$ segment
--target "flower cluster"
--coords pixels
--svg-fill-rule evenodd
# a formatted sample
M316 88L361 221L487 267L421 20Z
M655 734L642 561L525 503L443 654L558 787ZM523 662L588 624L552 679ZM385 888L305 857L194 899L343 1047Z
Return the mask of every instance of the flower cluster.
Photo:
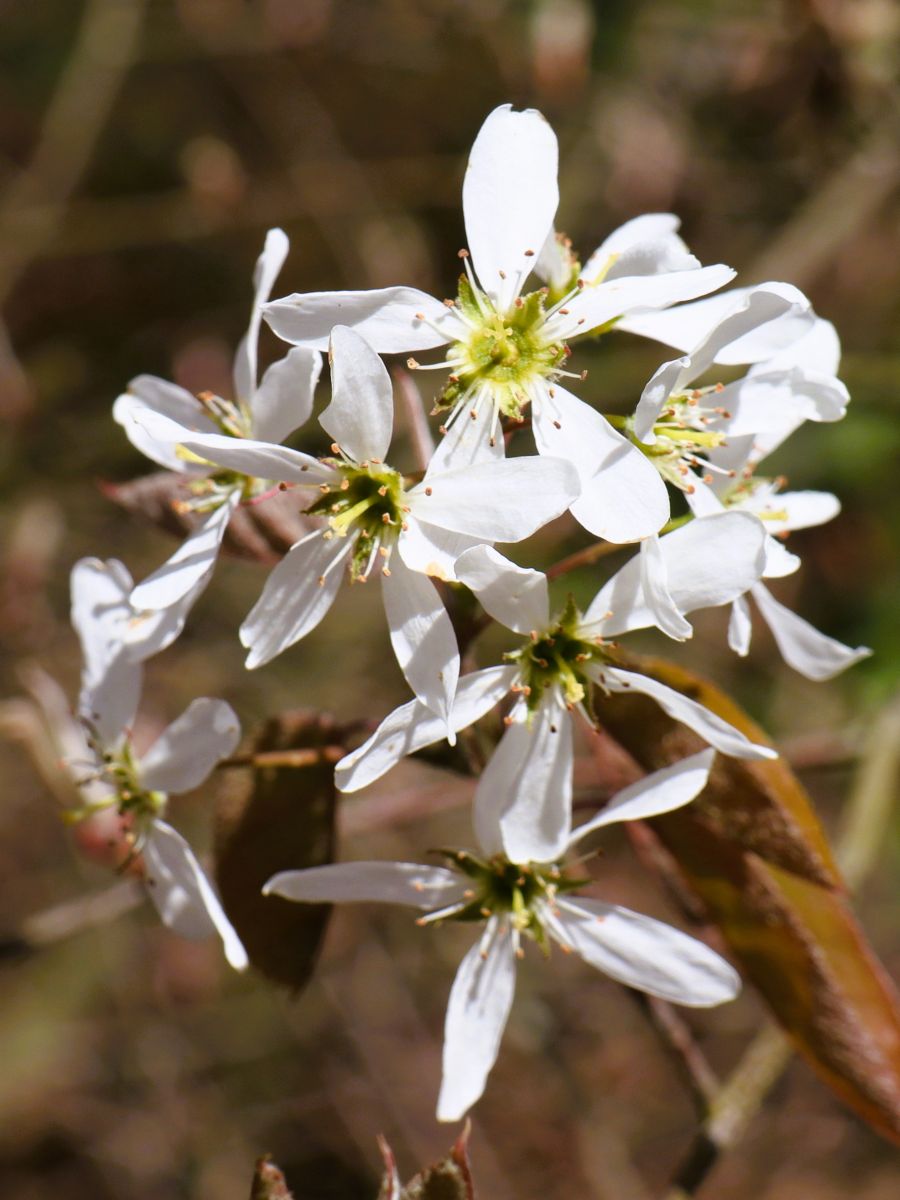
M688 640L693 611L730 605L729 643L738 654L748 653L751 596L789 664L812 679L826 679L868 653L829 639L771 597L762 580L796 571L800 561L782 545L789 531L830 520L839 504L830 494L790 491L758 471L767 455L806 421L838 421L847 410L836 336L797 289L780 282L722 291L735 274L724 265L703 266L687 249L670 214L645 214L617 230L583 261L554 225L558 201L556 137L540 113L500 107L488 116L471 151L462 194L467 240L455 297L442 301L408 286L270 298L289 246L281 230L270 230L256 267L249 329L236 354L231 399L139 375L115 404L114 416L137 449L181 478L179 508L194 515L192 532L165 563L135 587L121 563L84 560L72 572L73 618L86 658L77 716L60 736L80 797L72 819L114 809L164 922L187 937L218 931L233 966L247 964L240 942L188 844L163 820L169 795L198 786L238 742L238 721L224 702L199 699L140 757L131 734L143 662L173 642L210 578L230 520L238 508L289 489L310 527L271 572L239 632L248 668L259 668L314 630L336 601L342 583L380 579L391 646L413 695L335 768L340 791L363 789L409 754L460 733L501 705L505 729L473 791L474 850L442 850L445 866L360 861L278 874L265 890L298 901L387 901L421 909L420 924L458 920L481 927L450 991L439 1118L457 1119L481 1096L513 999L516 960L530 941L547 955L553 942L624 984L682 1004L706 1007L733 998L740 984L734 969L705 945L655 920L580 894L591 883L566 860L577 841L604 825L665 813L691 801L704 788L716 753L750 759L775 756L694 700L625 665L616 639L641 628ZM710 747L615 795L593 819L572 830L574 728L598 726L594 696L641 691ZM571 597L552 596L548 577L495 549L523 541L567 511L594 537L635 548L582 612ZM656 369L630 413L601 413L577 364L579 342L614 330L654 340L679 354ZM439 362L408 357L409 369L440 372L435 407L441 437L431 459L411 473L392 452L393 388L381 354L423 355L441 346ZM463 674L453 606L466 594L518 640L501 661ZM263 320L292 348L260 377L257 344ZM323 350L330 366L330 401L313 420Z

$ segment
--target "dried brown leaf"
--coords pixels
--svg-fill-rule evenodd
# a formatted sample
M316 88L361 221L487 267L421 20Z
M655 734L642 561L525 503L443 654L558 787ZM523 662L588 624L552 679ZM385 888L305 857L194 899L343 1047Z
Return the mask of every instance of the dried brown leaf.
M735 958L793 1041L830 1088L885 1137L900 1142L900 1000L852 914L843 885L808 795L783 761L749 762L719 756L707 788L694 803L650 823L723 933ZM597 710L604 726L646 771L657 769L703 748L700 738L664 714L650 699L638 694L611 697L596 695ZM657 660L623 660L623 664L640 670L707 706L756 741L765 741L762 732L717 688L687 671Z

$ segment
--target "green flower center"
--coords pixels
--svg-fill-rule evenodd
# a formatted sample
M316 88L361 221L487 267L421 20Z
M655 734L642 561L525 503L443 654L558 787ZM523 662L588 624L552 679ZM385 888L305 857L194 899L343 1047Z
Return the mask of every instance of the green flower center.
M322 496L306 511L311 515L327 517L329 526L325 536L354 537L355 543L351 560L351 577L355 580L367 578L377 554L387 560L401 529L405 527L405 517L409 510L405 497L403 478L399 473L381 464L353 464L332 459L327 461L340 475L340 483L322 486Z
M450 380L438 402L438 409L452 408L464 397L475 393L481 385L488 388L497 411L513 419L521 419L523 409L530 398L527 387L531 380L540 377L552 377L565 361L569 352L564 342L548 341L544 332L547 296L545 291L536 291L518 299L506 314L497 313L488 297L463 276L460 281L456 306L461 317L471 331L468 337L452 345L446 356L451 368Z
M100 761L98 769L86 782L98 782L108 785L112 790L112 794L98 801L89 801L79 807L67 810L64 818L70 823L79 822L102 810L114 807L121 816L130 816L133 821L136 840L140 838L142 830L164 812L167 796L162 792L149 790L141 786L137 767L130 742L126 740L116 754L105 752L101 754L95 749ZM94 743L93 735L89 735L89 743Z
M722 391L721 384L672 395L653 426L656 442L648 445L635 436L633 418L629 417L622 422L625 431L634 445L651 461L666 481L683 491L692 492L692 468L709 469L709 465L703 456L726 442L726 434L721 430L707 428L714 421L729 414L722 408L704 403L707 396Z
M465 874L472 881L471 894L466 893L466 902L448 915L448 919L469 922L480 922L492 916L508 917L515 928L531 937L542 946L546 946L546 935L543 922L544 909L552 904L559 893L583 887L589 880L566 875L558 864L516 864L499 854L485 861L466 851L441 850L452 868Z
M529 711L534 712L540 705L548 689L557 688L561 690L567 704L584 703L590 696L591 682L585 670L589 663L604 659L604 653L599 643L583 637L579 632L582 616L570 597L564 610L552 626L542 632L532 634L531 640L525 643L522 648L507 655L508 659L517 663L519 668L519 681L515 688L525 696Z

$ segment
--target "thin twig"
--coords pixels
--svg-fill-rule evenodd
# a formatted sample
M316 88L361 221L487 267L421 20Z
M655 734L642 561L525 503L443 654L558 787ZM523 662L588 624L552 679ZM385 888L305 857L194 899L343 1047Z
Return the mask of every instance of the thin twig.
M689 1088L700 1116L707 1118L720 1092L720 1082L697 1042L688 1024L667 1001L638 991L631 991L631 995L643 1010L658 1033Z
M608 542L597 542L570 555L549 567L546 572L547 578L552 580L581 567L589 565L607 556L625 548L623 544Z
M435 443L427 421L420 391L410 372L398 366L391 372L398 388L402 409L406 419L406 427L409 434L417 469L423 472L427 469L435 450Z
M347 752L343 745L326 745L321 747L266 751L235 756L222 760L217 764L217 768L253 767L258 769L265 768L300 768L317 765L337 763Z

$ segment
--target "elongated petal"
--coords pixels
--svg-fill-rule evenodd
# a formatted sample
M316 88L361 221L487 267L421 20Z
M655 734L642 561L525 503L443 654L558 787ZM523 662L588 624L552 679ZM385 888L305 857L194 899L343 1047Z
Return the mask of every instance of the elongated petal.
M749 287L735 289L663 311L632 312L619 322L617 328L651 338L684 351L690 351L704 341L717 326L739 307L756 288ZM770 282L763 285L768 291L779 294L789 302L789 307L779 316L726 344L716 353L715 361L723 365L747 364L769 359L797 341L813 328L816 319L809 309L807 300L800 291L787 284Z
M263 249L256 263L253 275L254 295L248 329L237 350L234 363L234 383L236 396L245 402L251 402L257 385L257 372L258 338L263 306L268 300L276 278L287 256L289 248L288 238L280 228L272 228L267 233Z
M601 414L562 387L543 390L533 407L533 430L536 444L541 454L564 459L575 465L581 479L581 494L571 506L572 514L586 529L600 537L617 542L637 540L656 532L669 517L669 500L665 485L648 458L611 426Z
M263 442L280 443L308 420L312 413L315 389L322 370L322 357L319 352L302 347L295 347L267 369L252 399L252 429L255 438Z
M103 561L91 558L77 561L71 575L71 618L81 643L84 662L78 707L79 715L89 723L104 747L112 747L124 730L132 724L139 702L142 684L142 668L128 658L124 642L132 612L129 600L131 577L124 565L116 560Z
M245 664L249 670L263 665L302 638L318 625L331 607L341 583L343 565L352 550L352 539L325 539L318 530L300 539L270 573L259 599L241 626L239 633L241 643L250 650Z
M776 600L764 585L758 584L752 589L752 595L769 627L783 657L788 664L807 678L817 681L830 679L873 653L870 648L863 646L851 648L827 636Z
M730 648L740 656L745 657L749 652L752 636L752 622L749 604L745 596L739 597L733 602L729 618L728 631L728 643Z
M559 913L550 929L588 963L623 984L672 1002L692 1007L709 1007L731 1000L738 994L741 984L739 975L726 961L701 942L663 923L621 907L583 898L558 900Z
M715 754L714 750L705 750L651 774L617 793L597 815L574 831L569 841L570 848L589 833L612 823L650 818L679 808L696 798L706 785Z
M463 206L467 239L477 277L499 312L504 313L518 295L552 227L559 199L557 179L558 149L556 137L545 118L536 109L514 112L509 104L496 108L485 120L472 147L463 186Z
M467 550L476 545L482 544L479 540L420 521L410 513L407 519L407 527L401 531L397 545L398 553L409 568L442 580L456 581L455 564L459 557Z
M766 565L766 533L761 522L749 513L731 511L697 519L659 539L659 549L665 568L668 594L678 612L685 614L696 610L730 603L758 581ZM656 617L652 600L646 596L639 555L630 560L600 590L584 615L582 628L610 636L653 625Z
M264 318L277 335L287 342L320 350L327 350L333 328L337 325L351 327L379 353L397 353L434 348L451 340L432 326L447 318L448 311L440 301L417 289L400 286L371 290L294 294L267 304L263 311Z
M835 377L839 368L841 355L840 342L834 324L817 316L813 326L798 338L789 340L773 355L766 356L759 369L763 371L786 369L794 367Z
M359 334L344 326L337 326L332 333L329 354L332 378L332 401L320 416L320 423L350 458L359 463L370 460L384 461L390 445L393 422L393 392L389 375L379 356Z
M437 1119L442 1122L459 1120L483 1093L490 1071L496 1060L514 995L515 983L515 957L512 937L508 927L498 925L495 918L488 926L488 942L485 952L478 942L468 951L457 972L449 998L445 1025L443 1059L443 1076L437 1108Z
M692 636L693 629L681 613L669 590L667 564L658 539L655 535L641 542L639 557L641 590L653 615L655 625L668 636L676 640L684 640Z
M455 741L455 734L449 724L451 708L459 676L460 662L457 641L450 618L434 585L426 575L408 569L400 556L392 557L389 576L383 576L383 596L393 650L404 676L419 700L445 722L451 743Z
M404 862L362 861L335 864L301 870L279 872L262 887L265 895L279 895L289 900L312 903L381 902L406 905L423 910L442 907L461 899L468 886L467 880L456 873L444 868Z
M141 663L163 650L173 643L181 633L191 609L208 583L208 578L203 578L175 603L163 609L152 611L134 612L124 632L125 653L132 662Z
M593 282L602 271L602 278L608 278L611 271L617 267L622 256L633 248L648 245L657 247L668 245L672 250L687 253L687 248L677 233L681 221L674 214L654 213L641 215L626 222L611 233L587 259L581 274L587 282ZM610 259L616 255L616 262L610 267Z
M377 780L404 757L444 739L447 731L446 723L418 700L413 700L391 712L366 742L341 760L335 770L336 786L344 793L354 792ZM517 676L517 669L511 666L489 668L467 674L460 679L451 714L451 728L457 733L481 718L506 695Z
M141 784L149 790L170 793L186 792L198 786L205 780L218 762L233 752L240 738L240 724L232 708L223 700L200 698L193 701L184 712L161 734L140 761Z
M421 483L407 495L414 517L430 524L488 541L515 542L524 539L566 510L580 492L578 476L572 465L559 459L530 456L515 459L481 463L429 477L428 484Z
M311 456L291 448L262 441L219 435L207 435L184 439L182 445L193 453L217 465L254 478L305 485L313 485L334 479L334 471Z
M154 610L167 607L178 602L202 582L210 578L229 521L240 500L239 492L235 490L215 509L206 515L197 527L167 561L134 589L130 599L136 610Z
M735 272L729 267L719 264L698 269L674 271L659 275L643 275L620 278L587 286L567 304L568 314L555 316L547 328L548 336L570 337L599 327L613 320L619 322L618 327L627 328L625 321L620 321L624 314L644 309L658 309L703 295L722 287L734 278Z
M148 874L148 892L164 924L180 935L190 939L199 939L218 934L222 939L227 961L235 970L244 970L248 964L246 952L236 932L227 917L213 888L186 840L165 822L156 821L143 847L143 854Z
M744 510L752 512L763 520L768 531L773 534L821 525L833 519L840 511L840 501L833 494L814 491L772 493L756 502L753 493L742 506Z
M750 759L770 759L778 756L773 748L752 743L739 731L695 701L647 676L617 668L605 667L602 671L601 686L612 692L636 691L649 696L673 719L686 725L712 746L728 756Z
M485 854L503 853L514 862L550 862L559 857L568 842L571 825L573 750L572 719L562 704L547 698L533 715L530 724L524 720L524 704L519 707L479 780L474 802L473 822L478 842Z
M159 440L139 419L144 413L151 412L167 418L186 429L201 432L216 432L216 426L204 413L197 399L181 387L153 376L143 375L131 380L128 391L118 397L113 407L113 418L121 425L132 444L150 459L168 469L183 473L194 473L197 469L195 464L190 464L177 456L175 444L168 439Z
M730 414L721 426L730 437L781 430L807 420L819 422L834 422L844 417L850 396L844 384L835 377L793 368L785 371L750 372L743 378L725 386L717 397L717 403Z
M526 634L533 630L542 630L549 622L549 594L546 576L541 572L517 566L490 547L482 545L469 550L456 561L457 578L473 591L488 614L514 632Z

